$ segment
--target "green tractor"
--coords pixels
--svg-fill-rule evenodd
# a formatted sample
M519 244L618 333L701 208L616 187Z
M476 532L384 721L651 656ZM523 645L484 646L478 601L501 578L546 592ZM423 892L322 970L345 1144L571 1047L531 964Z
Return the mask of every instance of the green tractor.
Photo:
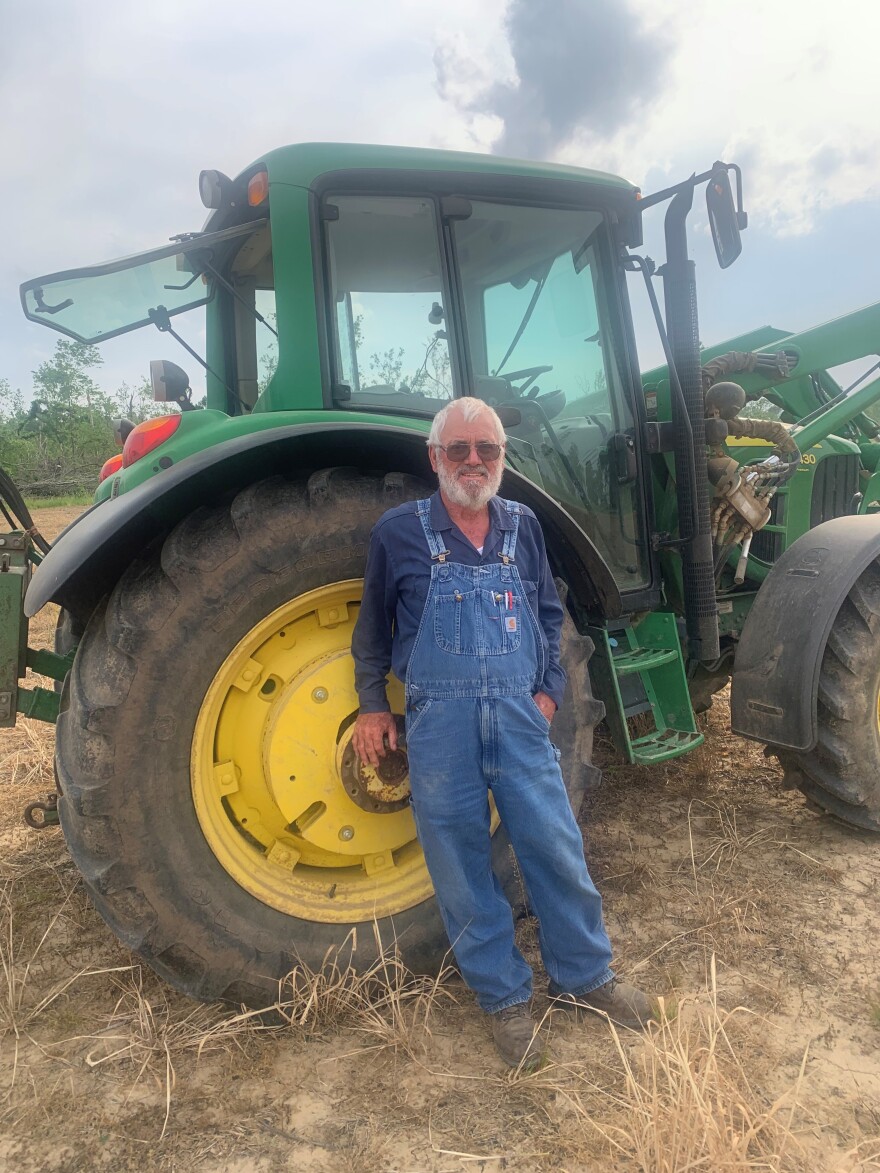
M142 256L38 278L21 287L26 317L90 344L148 325L180 341L206 374L206 407L194 407L185 371L165 360L150 366L155 397L181 409L124 430L123 452L106 463L93 505L47 551L34 550L29 516L8 477L0 487L21 528L2 537L0 723L13 724L18 711L56 721L57 811L70 850L96 906L116 934L176 987L195 997L267 1006L298 961L317 968L342 950L360 968L393 944L414 971L434 971L448 949L410 813L405 748L371 769L350 746L357 705L350 648L370 527L384 510L432 488L425 441L433 414L454 395L476 394L497 407L509 436L504 493L536 510L569 611L563 646L571 694L554 727L574 807L594 780L592 733L604 710L619 749L633 762L660 763L701 743L690 692L709 692L732 673L734 728L771 746L814 802L854 824L880 829L880 655L880 522L852 513L849 439L741 417L746 394L700 353L694 272L685 225L695 192L703 184L719 263L735 261L744 224L739 170L724 163L646 199L627 181L588 170L426 150L310 144L273 150L233 179L209 170L199 178L206 226ZM644 384L638 366L625 277L641 269L669 363ZM657 304L652 262L637 255L645 209L666 201L665 322ZM800 377L800 343L788 340L753 358L751 392ZM61 606L55 653L27 648L27 619L51 600ZM503 826L495 827L496 866L513 894L513 868ZM60 693L19 685L28 667L57 679ZM800 505L784 514L778 504L818 498L822 516ZM203 315L204 334L181 325L184 313ZM392 707L402 712L402 685L390 681Z

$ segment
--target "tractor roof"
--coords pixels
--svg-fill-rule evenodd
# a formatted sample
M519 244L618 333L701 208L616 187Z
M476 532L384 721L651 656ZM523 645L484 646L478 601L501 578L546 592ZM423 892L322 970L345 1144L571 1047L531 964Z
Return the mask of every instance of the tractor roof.
M364 170L427 171L449 175L466 173L474 175L519 177L597 183L622 191L635 191L634 185L615 175L588 169L560 164L535 162L503 158L492 155L407 147L335 143L307 143L287 146L270 151L258 161L267 166L271 181L309 187L320 176L339 171Z

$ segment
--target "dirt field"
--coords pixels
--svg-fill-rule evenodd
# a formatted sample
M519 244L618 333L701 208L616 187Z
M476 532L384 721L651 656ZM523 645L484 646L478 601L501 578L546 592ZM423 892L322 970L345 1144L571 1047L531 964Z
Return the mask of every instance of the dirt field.
M606 779L582 817L592 872L603 894L619 972L664 997L665 1020L645 1038L613 1029L597 1018L576 1024L557 1014L545 1018L551 1060L528 1078L507 1072L493 1053L485 1023L457 979L436 986L412 979L390 960L374 997L343 975L301 980L298 996L285 1006L290 1025L272 1031L223 1007L200 1007L171 991L116 942L92 908L65 853L61 831L32 832L20 820L24 804L52 790L51 729L26 721L0 738L0 1170L122 1170L297 1171L308 1173L410 1173L434 1171L739 1170L880 1170L880 971L878 965L880 843L809 811L799 794L781 791L779 773L757 747L726 735L726 701L722 697L705 719L707 745L663 769L623 768L601 744ZM537 1012L547 1007L532 923L521 925L522 944L537 965ZM78 511L58 508L37 517L50 535ZM48 644L54 619L43 615L37 629Z

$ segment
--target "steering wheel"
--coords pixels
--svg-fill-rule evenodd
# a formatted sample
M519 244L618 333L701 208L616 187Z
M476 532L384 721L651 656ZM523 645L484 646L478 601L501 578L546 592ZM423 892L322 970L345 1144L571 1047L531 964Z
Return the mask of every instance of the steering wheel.
M504 373L498 376L510 381L525 378L526 382L520 387L516 389L521 396L539 375L553 371L553 365L545 365L526 368L513 372Z

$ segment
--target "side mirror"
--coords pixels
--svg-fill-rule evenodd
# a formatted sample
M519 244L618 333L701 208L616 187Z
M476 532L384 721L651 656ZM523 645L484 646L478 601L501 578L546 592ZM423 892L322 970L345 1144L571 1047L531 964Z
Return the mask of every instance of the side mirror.
M154 402L176 402L182 410L191 409L189 376L179 365L167 360L150 360L150 380Z
M747 223L746 214L735 205L728 169L724 164L716 163L706 187L706 197L709 222L719 266L724 269L730 266L738 257L742 250L742 245L740 233Z

